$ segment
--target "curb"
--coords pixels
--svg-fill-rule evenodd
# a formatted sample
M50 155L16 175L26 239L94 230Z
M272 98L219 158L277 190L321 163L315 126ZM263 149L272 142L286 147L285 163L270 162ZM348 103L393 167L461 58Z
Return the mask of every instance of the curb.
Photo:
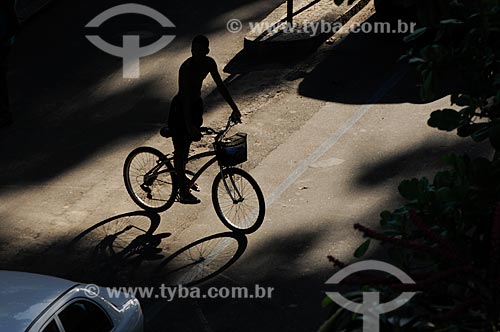
M251 40L245 36L244 41L244 49L249 55L260 57L293 57L306 55L313 52L330 37L336 33L321 33L315 36L295 40L283 41L274 41L270 40L262 41L257 38L257 40ZM350 19L364 8L372 0L359 0L356 4L338 18L331 24L340 23L344 26Z

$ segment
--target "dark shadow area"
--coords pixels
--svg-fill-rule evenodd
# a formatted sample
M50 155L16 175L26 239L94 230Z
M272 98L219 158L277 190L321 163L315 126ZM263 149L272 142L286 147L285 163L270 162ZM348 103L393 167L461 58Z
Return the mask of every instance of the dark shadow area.
M2 155L0 162L0 183L5 185L16 184L25 184L47 180L77 165L84 159L96 153L101 149L125 138L141 135L156 129L152 124L144 124L144 118L151 117L162 108L161 101L153 98L145 98L138 104L131 104L125 109L108 109L109 105L125 100L132 100L140 96L144 89L150 88L151 82L145 82L139 86L131 86L120 93L99 101L85 101L85 105L75 105L75 111L68 114L51 114L56 118L60 116L65 118L61 121L51 119L50 112L46 118L33 119L20 128L7 130L0 132L0 148Z
M22 24L26 24L29 20L34 19L39 15L41 15L53 5L55 0L17 0L15 4L18 19Z
M98 14L123 2L113 1L105 3L94 0L70 2L57 1L43 11L43 15L37 15L21 30L11 56L9 81L15 125L0 131L0 150L2 154L0 161L0 183L4 185L34 183L47 180L77 165L103 148L111 146L122 140L157 131L156 124L163 120L169 107L168 99L175 93L178 67L182 60L176 58L190 47L190 38L199 33L212 33L225 28L224 14L255 3L256 8L248 11L248 18L263 15L266 7L272 8L273 2L261 8L255 0L224 1L216 5L190 0L182 2L146 1L140 2L163 13L177 25L174 31L162 29L154 20L138 15L122 15L103 24L98 32L106 41L120 46L122 35L127 33L142 35L141 44L147 44L155 40L162 34L177 34L175 41L155 56L176 59L165 71L166 80L165 91L158 91L158 80L145 78L136 81L118 80L113 92L102 91L102 83L122 71L122 59L110 55L99 50L86 39L85 35L95 33L95 29L88 29L84 26Z
M299 94L309 97L326 101L350 104L360 104L369 103L371 97L393 73L395 69L400 70L407 66L397 60L405 53L406 46L400 39L388 35L359 33L350 35L334 49L330 51L329 56L306 75L299 87ZM421 103L418 86L418 81L416 73L411 72L398 86L380 100L379 103L400 103L404 102ZM376 20L372 17L368 20L373 24Z
M97 30L85 28L86 24L101 12L124 2L114 1L104 2L94 0L69 3L60 1L51 6L45 13L32 21L19 34L12 55L12 69L13 75L12 90L16 114L35 113L41 115L45 121L50 117L42 106L47 105L53 113L60 105L54 105L55 100L69 103L82 92L82 86L86 88L92 87L112 73L121 70L122 60L99 50L86 39L86 34L94 34ZM139 2L161 12L171 19L176 26L174 30L160 28L156 21L140 15L121 15L106 22L97 31L107 41L121 46L123 34L132 33L147 37L140 42L145 45L165 33L175 33L177 37L173 44L161 52L167 57L179 49L189 47L189 38L198 33L209 33L226 27L222 22L217 22L217 18L227 12L256 1L252 0L223 1L216 6L206 3L190 0L182 2L167 2L155 0Z
M141 299L141 305L145 315L146 331L198 331L209 325L212 331L233 331L236 325L240 331L315 331L327 317L328 311L321 308L325 287L324 283L335 271L326 256L339 250L332 240L330 248L325 248L325 256L307 264L304 258L328 235L326 226L304 228L297 232L284 232L259 239L258 243L250 241L247 251L247 237L233 233L222 233L211 235L187 245L175 245L169 242L168 233L156 233L160 216L141 211L115 216L100 222L82 232L73 239L62 238L47 250L34 250L22 261L9 265L13 269L58 276L77 281L109 286L145 285L152 286L169 282L171 276L181 276L181 284L187 281L199 285L204 292L210 287L247 287L252 295L257 286L267 289L272 286L271 296L248 298L195 298L170 300L162 299ZM335 228L341 239L352 235L354 231L343 223L339 224L333 219L327 229ZM377 216L382 207L373 207L361 219L369 223L377 220ZM25 246L29 250L30 244Z
M482 157L489 157L491 154L491 149L488 143L482 144L476 143L464 138L451 145L436 140L423 142L419 145L412 148L393 155L379 162L365 165L363 170L355 179L355 184L365 187L372 187L380 185L395 177L409 179L423 173L432 175L436 172L446 167L442 159L445 156L453 153L458 154L468 154L471 158ZM414 166L418 164L417 168Z
M265 239L260 240L257 247L253 247L250 255L246 255L221 277L212 280L201 286L204 291L212 287L246 287L250 294L257 295L254 291L258 288L262 290L272 288L271 297L262 294L253 298L180 299L170 302L164 300L146 301L144 306L156 308L150 313L146 331L155 331L161 328L183 332L200 330L205 326L210 326L211 331L233 331L236 325L240 331L316 331L326 317L321 307L321 302L324 296L323 289L324 282L333 274L333 269L327 259L327 248L322 262L311 262L311 268L304 267L304 258L322 237L322 228L314 230L304 229L297 233L271 234Z
M386 104L401 103L411 103L418 104L423 103L420 96L421 79L414 69L399 58L406 52L410 45L404 43L402 35L375 33L351 33L347 38L329 52L325 60L314 68L311 72L307 73L298 90L299 94L308 97L333 102L349 104L369 104L374 102L370 99L386 82L396 71L406 71L407 73L401 82L380 100L376 103ZM436 93L436 100L450 94L456 87L458 83L452 77L442 85L446 87ZM373 25L377 22L377 17L373 16L367 21Z

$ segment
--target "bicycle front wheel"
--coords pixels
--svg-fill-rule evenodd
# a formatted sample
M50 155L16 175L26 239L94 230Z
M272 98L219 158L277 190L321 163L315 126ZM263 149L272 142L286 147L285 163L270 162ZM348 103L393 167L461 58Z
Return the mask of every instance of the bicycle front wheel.
M126 188L130 196L137 205L146 210L161 212L167 210L174 203L177 191L177 187L174 168L161 152L151 147L139 147L131 152L126 159L124 164L123 175Z
M241 169L237 168L227 168L220 172L216 177L213 183L212 190L212 199L215 210L218 216L225 226L234 231L248 234L254 232L260 227L263 222L265 214L265 204L264 197L260 188L257 183L248 173Z

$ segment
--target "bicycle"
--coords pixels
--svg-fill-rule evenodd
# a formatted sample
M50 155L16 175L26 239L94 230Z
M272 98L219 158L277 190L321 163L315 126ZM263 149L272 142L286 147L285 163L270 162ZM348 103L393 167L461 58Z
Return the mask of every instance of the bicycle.
M234 231L248 234L256 231L263 222L265 214L265 203L263 193L255 180L246 171L235 166L247 161L247 146L245 133L239 133L226 138L227 133L235 124L230 117L225 128L219 131L209 127L202 127L203 134L216 135L213 144L214 150L196 154L188 158L188 163L199 159L211 157L196 173L186 170L186 174L193 176L188 184L191 189L198 179L209 167L218 161L219 171L212 184L212 201L216 214L225 226ZM153 147L138 147L126 157L123 173L126 188L133 201L143 209L159 212L169 209L174 203L178 195L179 186L175 170L173 166L173 156L163 153ZM169 135L162 134L165 138Z

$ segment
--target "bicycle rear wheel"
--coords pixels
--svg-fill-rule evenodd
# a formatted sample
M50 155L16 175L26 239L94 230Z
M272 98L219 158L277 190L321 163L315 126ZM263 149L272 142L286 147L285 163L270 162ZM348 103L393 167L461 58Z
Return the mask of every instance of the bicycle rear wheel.
M237 168L227 168L218 174L214 180L212 188L212 199L215 210L218 216L225 226L234 231L248 234L256 231L261 225L264 219L265 213L265 204L264 197L260 188L257 183L248 173L241 169Z
M139 147L131 152L125 160L123 171L123 175L126 188L130 196L137 205L146 210L161 212L167 210L175 201L177 191L177 187L174 168L161 152L151 147Z

